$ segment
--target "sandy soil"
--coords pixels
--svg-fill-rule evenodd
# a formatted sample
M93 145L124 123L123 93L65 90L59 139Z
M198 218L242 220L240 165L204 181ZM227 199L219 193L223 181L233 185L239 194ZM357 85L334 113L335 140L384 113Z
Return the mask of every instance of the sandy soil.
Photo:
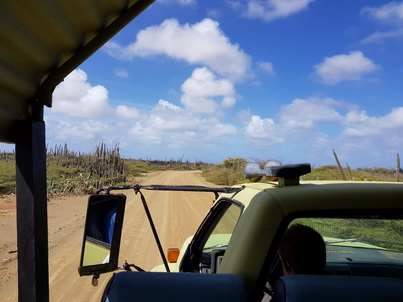
M87 196L69 197L51 199L48 204L50 301L99 301L103 290L111 274L101 275L98 287L91 286L91 277L79 277L77 269L79 264L87 200ZM175 247L180 248L184 240L193 234L211 206L214 199L213 193L198 193L143 191L164 249ZM124 192L127 196L127 202L120 256L120 264L126 260L148 270L162 262L139 196L135 195L133 191L128 190ZM16 239L15 196L7 196L0 199L0 296L2 301L17 301L17 257L18 253ZM203 185L212 186L200 177L199 172L187 171L183 172L171 171L153 173L142 179L140 184L183 185Z

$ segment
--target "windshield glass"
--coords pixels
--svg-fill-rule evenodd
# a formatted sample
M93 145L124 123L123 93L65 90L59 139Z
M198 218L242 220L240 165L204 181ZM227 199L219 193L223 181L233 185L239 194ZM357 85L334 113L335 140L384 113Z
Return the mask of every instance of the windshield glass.
M199 264L200 272L215 273L219 266L222 259L222 255L224 254L236 225L242 212L242 208L238 205L234 203L226 201L222 201L224 206L218 208L219 214L217 216L218 220L213 221L214 226L211 232L207 237L206 241L202 248L200 260Z
M302 224L312 227L321 234L326 244L326 251L327 263L354 263L377 264L394 264L403 265L403 220L373 219L347 219L313 218L299 218L292 222Z
M232 233L239 218L241 213L241 208L235 204L231 204L226 211L216 226L207 240L202 252L210 252L215 249L221 249L226 248L231 237Z

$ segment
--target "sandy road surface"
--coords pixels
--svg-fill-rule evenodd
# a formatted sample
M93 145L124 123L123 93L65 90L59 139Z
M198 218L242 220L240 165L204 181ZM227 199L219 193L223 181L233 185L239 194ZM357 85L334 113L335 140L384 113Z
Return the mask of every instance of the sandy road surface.
M50 301L99 301L110 274L101 275L98 287L92 287L91 282L91 277L79 277L77 270L80 256L87 197L69 197L50 201L48 206L49 226L49 257ZM215 195L210 193L143 191L164 249L171 247L180 247L185 239L193 234L211 206ZM147 270L162 262L139 196L135 196L133 191L125 191L127 202L120 256L120 263L127 259L129 263L133 263ZM15 226L15 199L0 199L0 261L0 296L2 301L17 301L17 291L16 260L17 254ZM173 171L165 171L151 174L142 180L142 184L181 185L212 185L207 183L199 176L198 172L188 171L183 172Z

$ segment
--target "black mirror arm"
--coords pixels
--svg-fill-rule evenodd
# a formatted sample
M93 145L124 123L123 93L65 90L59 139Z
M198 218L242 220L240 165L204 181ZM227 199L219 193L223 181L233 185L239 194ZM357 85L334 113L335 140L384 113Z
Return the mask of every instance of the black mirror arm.
M134 190L135 194L139 193L141 197L141 200L144 208L151 227L152 231L158 247L160 254L167 272L170 272L169 266L166 258L158 235L152 218L148 207L144 196L140 190L140 187L135 187Z
M140 272L144 272L146 271L141 268L133 264L131 264L127 263L126 259L125 262L122 267L124 267L122 268L126 271L132 271L131 268L132 267L138 271Z
M124 190L131 189L134 187L132 186L107 186L105 187L99 188L95 193L95 194L99 194L103 191L105 191L106 194L110 194L110 191L113 190ZM136 187L133 188L136 190Z

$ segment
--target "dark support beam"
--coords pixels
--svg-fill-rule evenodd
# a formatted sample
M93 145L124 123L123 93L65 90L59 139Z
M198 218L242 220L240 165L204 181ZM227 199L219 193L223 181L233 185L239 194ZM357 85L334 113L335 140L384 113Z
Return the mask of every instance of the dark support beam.
M18 254L18 301L49 301L48 243L47 208L46 173L46 158L45 125L43 121L16 121L16 166L17 232Z

